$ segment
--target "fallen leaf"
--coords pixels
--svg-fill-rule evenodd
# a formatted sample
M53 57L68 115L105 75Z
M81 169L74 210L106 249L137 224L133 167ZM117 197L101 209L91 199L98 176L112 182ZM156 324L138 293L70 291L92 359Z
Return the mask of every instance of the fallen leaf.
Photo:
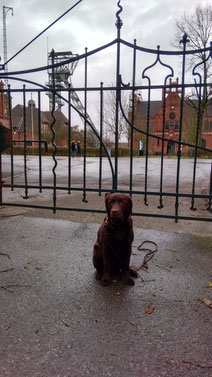
M207 281L209 282L208 283L209 287L212 287L212 282Z
M211 308L212 308L212 301L206 298L200 298L200 299L204 304L205 302L205 305Z
M120 292L116 292L116 295L120 295L121 293Z
M42 271L42 268L40 267L35 267L36 270Z
M177 250L173 249L169 250L172 252L177 252Z
M27 261L27 264L31 264L31 261Z
M118 280L115 280L115 279L111 282L114 283L118 283Z
M145 314L152 314L153 310L154 312L155 306L153 305L149 305L148 308L147 307L144 311Z

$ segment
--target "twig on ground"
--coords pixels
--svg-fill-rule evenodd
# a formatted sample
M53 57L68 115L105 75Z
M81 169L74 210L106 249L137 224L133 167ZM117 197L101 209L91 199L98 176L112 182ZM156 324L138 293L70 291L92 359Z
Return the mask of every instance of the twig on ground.
M11 258L8 254L0 252L0 255L5 256L9 257L8 258L8 259L12 259Z
M160 268L164 269L170 272L172 271L168 268L157 264L156 266Z
M10 329L11 327L11 323L9 323L5 330L6 331Z
M60 321L67 327L70 327L70 325L63 320Z
M153 282L156 280L154 279L148 280L144 280L142 276L139 274L138 273L138 277L142 280L142 282L146 283L147 282Z
M14 293L15 292L9 289L12 285L0 285L0 288L4 289L10 292L10 293Z
M205 365L195 362L184 360L183 361L183 362L189 364L194 365L201 368L212 368L212 365Z
M14 268L8 268L10 269L2 270L1 269L0 273L2 273L14 270Z
M137 327L137 324L135 324L132 322L128 320L127 321L128 323L135 327Z
M30 285L20 284L10 284L6 285L0 285L0 288L4 289L10 292L10 293L14 293L14 291L9 288L14 287L20 287L18 286L23 287L31 287Z

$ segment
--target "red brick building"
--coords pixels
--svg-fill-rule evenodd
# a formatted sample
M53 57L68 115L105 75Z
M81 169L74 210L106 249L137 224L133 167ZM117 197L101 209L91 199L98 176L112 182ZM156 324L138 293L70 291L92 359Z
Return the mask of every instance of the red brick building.
M22 146L25 144L20 140L24 140L24 122L25 120L26 132L26 140L28 145L31 146L31 145L38 146L37 142L33 142L33 140L39 140L39 110L36 108L35 101L31 99L25 109L23 105L17 104L12 110L12 128L13 130L12 135L16 145ZM68 127L69 123L67 118L65 116L61 111L55 111L54 115L56 119L55 121L54 128L56 132L56 142L58 146L67 146ZM51 128L50 127L52 123L53 119L52 115L50 111L40 111L40 124L41 138L46 141L50 143L52 138ZM2 124L8 128L10 128L10 121L8 111L7 97L2 90L5 88L3 82L0 82L0 120Z
M38 145L32 141L35 140L39 140L39 110L36 108L35 101L31 99L28 103L28 106L25 107L25 115L26 135L26 139L29 145ZM23 145L23 142L19 141L24 139L24 106L19 104L12 109L13 138L16 142L16 145ZM55 111L54 115L56 119L54 126L54 130L56 131L56 142L58 146L67 146L67 140L68 120L65 116L61 111ZM51 128L50 128L53 121L52 115L50 111L40 111L40 125L41 139L50 142L52 137Z
M2 90L4 89L4 84L1 80L0 85L0 120L2 124L3 125L8 128L10 127L9 117L8 110L7 102L7 98Z
M164 125L164 138L168 139L168 141L164 141L164 154L171 154L176 155L178 151L178 144L174 142L179 140L180 114L181 99L180 94L181 96L180 90L176 86L178 83L178 78L175 83L170 80L170 85L174 85L168 89L165 94L165 108L164 105L164 89L162 92L162 101L151 101L149 111L149 133L159 137L163 137L163 120L165 120ZM196 113L189 104L184 103L182 129L182 141L191 144L195 144L196 133L195 133L197 122L196 117ZM210 100L204 115L201 137L202 141L202 146L207 148L212 149L212 101ZM135 127L146 132L147 127L148 102L140 100L138 96L135 96ZM162 151L162 140L153 137L149 137L148 140L150 152L160 154ZM138 132L135 132L134 146L135 150L139 148L139 142L141 139L145 145L147 137ZM182 146L181 152L184 153L188 147ZM129 114L129 120L132 116L132 113ZM164 116L164 107L165 109L165 119Z

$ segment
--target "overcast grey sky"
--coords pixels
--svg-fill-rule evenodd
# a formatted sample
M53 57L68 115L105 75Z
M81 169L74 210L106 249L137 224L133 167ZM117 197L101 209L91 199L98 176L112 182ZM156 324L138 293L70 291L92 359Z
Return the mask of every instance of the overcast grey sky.
M115 25L117 8L117 0L83 0L80 4L38 39L29 47L9 63L8 70L13 71L46 65L47 61L47 50L62 51L66 50L79 54L84 53L85 46L90 50L109 42L116 38L116 29ZM171 43L175 30L175 20L181 18L184 13L191 14L200 1L193 0L150 0L146 1L138 0L122 0L123 11L120 16L123 22L121 37L131 43L136 39L139 46L156 49L159 44L162 50L172 50ZM77 2L73 0L1 0L1 13L4 6L13 7L14 15L9 11L6 18L7 32L7 53L8 59L12 56L64 12ZM107 64L111 63L111 58L105 53L100 59L90 59L92 64L90 83L103 81L107 85L114 81ZM127 68L129 64L127 56L124 64L122 65L124 81L129 82L132 76L130 71L129 78ZM77 87L80 80L80 66L72 79ZM47 81L47 77L43 72L38 78L43 84ZM201 5L207 5L209 0L201 0ZM2 42L0 54L3 62L3 45ZM1 20L1 29L3 25Z
M50 48L54 47L55 50L72 50L76 53L82 53L85 47L92 49L110 41L115 38L116 34L115 21L115 14L117 10L117 0L83 0L80 4L42 36L13 63L11 68L19 66L30 48L37 64L45 62L46 41L48 36ZM138 0L122 0L123 12L120 14L123 21L122 33L122 37L132 42L136 37L137 43L145 47L155 48L159 44L162 49L168 49L174 32L176 18L180 18L184 13L192 13L199 2L194 0L150 0L146 1ZM47 26L68 9L77 1L71 0L1 0L1 4L9 7L13 7L14 11L14 15L8 12L7 21L8 58L16 52ZM206 5L209 0L201 0L201 5Z

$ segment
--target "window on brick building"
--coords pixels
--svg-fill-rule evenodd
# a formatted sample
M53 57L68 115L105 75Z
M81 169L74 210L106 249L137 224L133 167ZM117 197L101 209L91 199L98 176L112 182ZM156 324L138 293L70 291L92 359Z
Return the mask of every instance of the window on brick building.
M210 121L205 121L205 131L212 131L212 121L208 122Z
M174 122L170 122L170 126L173 127L174 126Z
M209 122L207 120L205 123L205 130L209 130Z
M179 127L179 123L177 122L175 122L175 128L177 131Z
M169 122L166 122L165 125L165 129L169 129Z
M206 148L206 140L204 139L202 139L201 144L202 148Z

